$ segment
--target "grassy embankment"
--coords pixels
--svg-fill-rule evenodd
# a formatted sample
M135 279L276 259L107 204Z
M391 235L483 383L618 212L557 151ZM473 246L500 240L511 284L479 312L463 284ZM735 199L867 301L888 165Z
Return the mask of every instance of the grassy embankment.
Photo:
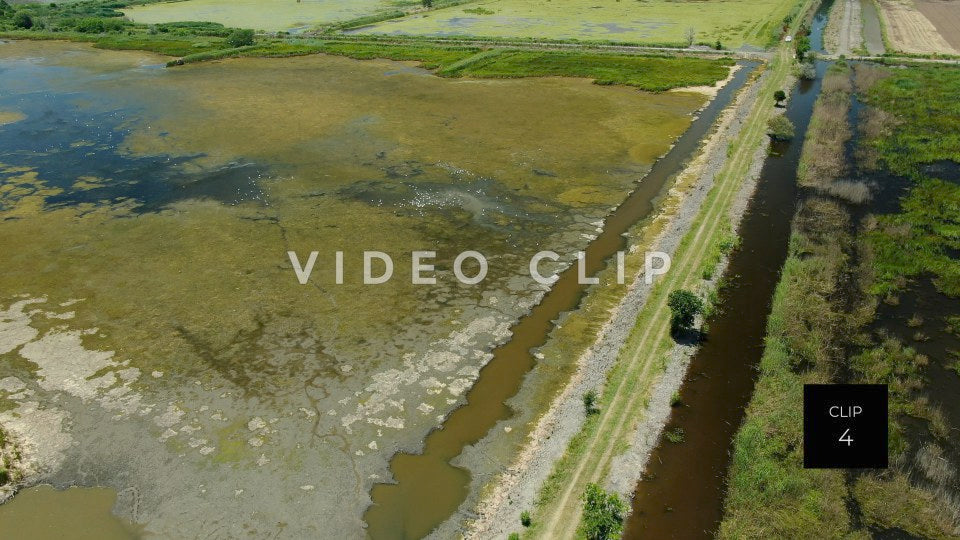
M539 494L532 526L526 534L537 537L574 537L580 518L579 497L588 483L602 481L608 473L612 458L626 448L633 435L636 423L647 406L650 390L666 366L667 353L674 344L669 332L669 309L666 304L668 293L677 288L700 289L706 276L712 276L716 263L716 251L730 248L731 234L726 217L743 180L748 175L756 149L764 142L767 122L773 111L773 92L782 87L790 73L793 63L792 50L785 45L778 51L740 136L729 145L728 157L691 228L674 254L671 271L653 289L605 384L600 402L600 413L589 416L581 430L573 439Z
M887 332L872 331L880 301L892 302L916 280L930 275L939 292L955 297L960 293L960 263L948 253L960 247L956 216L960 214L960 185L927 175L925 166L945 159L960 162L959 110L953 96L960 88L960 70L937 67L889 70L859 65L852 85L849 70L841 66L828 75L807 136L801 171L801 183L817 190L806 198L794 221L790 250L774 300L760 376L745 420L736 437L721 538L799 537L842 538L871 536L866 530L901 529L913 535L938 539L955 534L956 500L944 487L955 465L939 459L954 444L944 414L924 393L926 366L931 360ZM839 470L806 470L802 468L802 384L816 382L855 382L888 384L890 392L890 470L849 473ZM896 214L867 217L859 223L852 222L849 201L863 201L860 190L833 189L854 165L845 161L843 145L851 136L846 114L852 90L870 104L858 125L861 138L854 154L861 168L881 167L911 182Z

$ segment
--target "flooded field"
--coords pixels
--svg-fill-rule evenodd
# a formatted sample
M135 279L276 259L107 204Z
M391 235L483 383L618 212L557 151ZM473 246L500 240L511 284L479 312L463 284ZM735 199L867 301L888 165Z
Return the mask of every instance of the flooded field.
M299 0L295 2L279 0L187 0L149 4L123 9L124 15L136 22L150 24L183 21L203 21L220 23L229 27L249 28L268 31L305 30L320 24L338 22L358 18L412 3L408 1L366 0L353 0L346 2L335 0Z
M547 3L530 0L498 0L452 7L387 21L357 31L364 33L410 34L415 35L471 35L505 37L533 37L557 39L601 40L652 43L684 43L689 29L694 31L696 40L712 44L718 39L728 48L737 48L743 45L766 46L779 29L779 25L795 4L765 0L733 0L721 2L677 2L662 0L639 2L598 3L586 0L556 0Z
M139 53L105 52L74 44L13 42L0 45L0 247L5 255L0 289L0 423L20 441L34 478L57 485L108 486L118 494L114 510L149 533L168 537L189 520L197 534L220 536L358 536L372 484L387 480L387 460L396 450L417 450L425 434L457 406L508 329L545 291L528 276L529 255L544 248L561 253L567 262L597 234L603 219L686 128L705 97L687 93L653 94L570 79L444 80L402 63L315 56L280 60L248 59L163 69L164 58ZM488 278L476 286L460 285L451 274L452 259L466 248L482 252L490 262ZM362 285L362 251L381 250L394 257L396 274L386 285ZM411 286L410 252L435 250L437 286ZM299 285L286 251L320 253L309 285ZM344 251L344 283L338 286L333 265L335 251Z

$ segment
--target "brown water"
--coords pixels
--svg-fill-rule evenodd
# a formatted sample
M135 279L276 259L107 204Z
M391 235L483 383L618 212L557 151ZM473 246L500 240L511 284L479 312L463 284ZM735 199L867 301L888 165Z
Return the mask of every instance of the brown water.
M538 305L512 328L512 338L494 351L494 357L481 371L479 379L466 396L466 404L453 412L440 427L429 434L421 454L398 453L390 463L396 484L376 484L371 493L373 504L365 514L369 535L374 539L424 537L454 513L467 496L470 477L469 471L450 464L450 460L459 455L465 447L479 441L498 421L509 417L512 413L505 401L517 393L526 374L535 364L531 349L544 343L556 320L563 312L575 309L587 288L577 283L576 266L561 273L558 280ZM753 70L753 65L738 71L731 82L724 87L667 154L658 161L630 195L605 222L602 233L586 248L586 275L595 275L613 254L625 246L624 233L632 226L651 216L656 200L670 179L693 153L721 110L726 106Z
M733 254L724 278L729 285L722 289L715 316L708 320L709 334L691 361L687 377L680 390L682 405L674 409L665 430L683 429L684 441L676 445L663 438L650 457L642 479L635 492L624 538L712 538L721 519L725 481L730 455L730 443L742 419L753 389L755 368L763 353L765 328L773 294L787 253L791 221L797 202L796 170L804 137L820 87L820 78L812 82L801 81L794 90L786 113L797 129L793 142L774 144L762 170L756 191L740 226L741 245ZM822 75L826 65L818 63L818 74Z
M110 512L116 500L116 492L107 488L73 488L58 490L47 484L20 491L14 499L0 506L0 538L28 540L60 540L67 538L74 540L129 540L139 538L140 532L137 526L124 522Z

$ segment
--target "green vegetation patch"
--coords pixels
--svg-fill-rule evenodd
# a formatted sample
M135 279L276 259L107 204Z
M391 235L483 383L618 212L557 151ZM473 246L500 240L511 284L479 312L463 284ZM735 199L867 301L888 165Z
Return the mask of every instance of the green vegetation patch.
M595 53L556 51L509 51L491 58L485 62L479 62L466 66L459 74L476 77L507 78L538 76L566 76L592 78L599 84L623 84L638 87L645 90L662 91L685 86L711 85L727 76L733 61L729 59L716 60Z
M960 264L955 255L960 248L960 178L960 105L956 98L960 91L960 69L937 66L887 70L891 74L873 85L867 96L869 104L886 112L896 126L881 131L863 142L879 155L882 164L895 174L912 179L912 187L902 200L900 213L880 217L876 227L867 235L875 251L877 279L871 291L882 295L902 290L910 279L928 273L934 275L934 283L940 291L951 296L960 296Z
M746 45L765 47L775 42L781 35L785 22L791 21L801 2L797 0L728 0L717 2L660 0L627 1L562 0L493 0L466 6L437 9L364 28L362 32L430 36L475 36L504 38L625 42L680 47L686 47L692 41L713 46L718 39L728 49Z
M401 61L419 61L426 69L433 69L460 61L477 53L480 49L465 47L438 47L427 45L398 45L354 42L330 42L323 45L322 52L329 54L335 54L357 59L369 59L380 58Z
M892 337L869 332L880 297L906 288L908 277L931 273L941 293L960 293L956 260L949 259L950 249L957 249L960 186L954 180L934 177L930 165L939 164L938 171L955 170L960 140L956 135L957 103L947 97L960 92L960 71L943 67L860 72L860 65L855 70L856 88L870 104L859 127L862 139L858 157L867 156L912 181L898 213L871 217L854 224L840 194L825 190L834 200L813 196L805 200L793 223L790 251L775 294L758 381L744 422L736 436L724 517L719 534L723 538L808 537L812 530L821 538L861 537L869 530L899 529L924 538L951 537L953 525L940 510L944 503L935 490L911 484L905 475L916 443L906 437L905 417L913 417L925 441L948 441L951 431L942 411L923 395L926 357ZM807 470L802 467L802 384L843 382L887 384L890 391L890 471L848 474L839 470ZM802 164L828 172L843 171L850 165L843 154L828 156L829 163L819 162L826 141L845 141L851 129L842 122L851 90L849 77L827 79L807 135ZM859 509L856 521L851 508Z

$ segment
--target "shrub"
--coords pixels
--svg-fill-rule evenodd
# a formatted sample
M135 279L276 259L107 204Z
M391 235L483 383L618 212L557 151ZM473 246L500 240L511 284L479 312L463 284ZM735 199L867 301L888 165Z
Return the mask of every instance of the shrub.
M508 540L520 540L520 536L519 533L515 532L509 533Z
M105 29L104 21L102 19L93 17L88 17L79 20L76 24L76 31L83 33L103 33Z
M682 443L685 439L685 433L683 429L679 427L671 429L665 432L665 436L668 441L674 444Z
M671 320L671 327L674 332L685 330L689 330L692 326L697 315L703 312L704 307L701 299L693 293L687 290L679 289L671 292L668 298L668 306L670 307L672 315Z
M520 516L520 519L521 523L524 527L528 527L531 525L532 521L530 514L528 511L523 511Z
M247 29L238 29L231 32L227 38L227 43L234 48L252 45L254 44L254 34L253 30Z
M33 21L29 14L22 12L17 12L13 19L14 26L18 28L29 29L33 27Z
M584 504L583 517L581 527L581 533L589 540L605 540L619 537L623 527L623 522L626 508L624 503L617 494L609 494L595 483L589 483L583 496Z
M583 401L586 414L589 415L599 412L599 409L596 405L598 398L597 392L593 390L590 390L583 395Z
M682 403L682 399L680 394L679 391L675 391L672 395L670 401L671 407L677 407L681 405Z
M804 62L798 65L797 72L797 76L802 79L808 80L812 80L816 78L816 71L815 66L813 62Z
M777 114L768 120L768 128L767 132L770 137L775 140L791 140L795 134L795 128L791 121L786 116L781 114Z

